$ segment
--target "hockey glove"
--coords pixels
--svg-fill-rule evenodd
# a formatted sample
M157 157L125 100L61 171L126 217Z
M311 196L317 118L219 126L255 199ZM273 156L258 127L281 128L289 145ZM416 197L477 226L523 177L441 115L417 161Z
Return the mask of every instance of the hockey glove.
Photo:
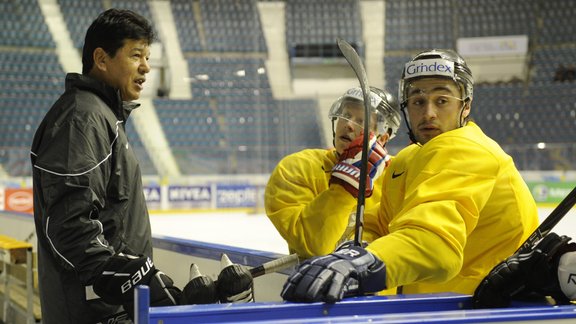
M134 288L138 285L145 285L149 286L150 292L150 306L166 306L177 305L182 291L173 285L173 281L166 275L162 272L156 269L152 261L149 257L141 256L133 256L120 253L110 258L105 264L103 272L96 278L93 286L94 292L100 296L106 303L117 305L123 305L125 310L132 316L133 312L134 296Z
M560 257L566 252L575 248L575 244L568 244L570 238L565 236L561 237L554 233L550 233L545 237L530 251L517 253L509 257L493 268L476 289L472 300L474 308L495 308L508 307L512 299L525 300L537 298L541 299L545 296L551 296L559 303L566 303L567 299L560 287L558 274L560 270L558 266Z
M232 263L226 254L223 254L221 261L223 268L218 276L217 283L218 294L221 303L243 303L254 302L253 278L249 270L241 265Z
M335 250L336 251L349 248L355 246L355 241L353 240L346 240L338 245ZM366 241L362 241L362 247L365 248L368 246L368 242Z
M339 157L339 161L332 169L330 184L335 183L342 186L356 198L358 197L363 141L363 134L354 139ZM375 180L382 174L385 168L389 163L390 159L385 148L384 148L371 131L370 136L367 168L365 196L369 197L371 196Z
M301 302L336 302L345 297L363 295L377 292L386 288L386 268L383 262L362 247L353 246L341 249L329 255L310 258L300 265L296 272L290 275L282 290L281 295L286 301Z
M197 265L192 263L190 273L190 280L184 288L182 294L181 305L202 304L210 304L219 302L217 287L217 284L209 277L201 274Z

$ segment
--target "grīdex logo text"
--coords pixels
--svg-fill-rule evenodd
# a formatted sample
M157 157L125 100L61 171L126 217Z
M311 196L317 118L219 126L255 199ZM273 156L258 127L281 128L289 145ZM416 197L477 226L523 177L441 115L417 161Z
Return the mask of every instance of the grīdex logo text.
M445 76L453 78L454 76L454 62L446 60L440 59L426 59L407 63L405 66L405 78L407 79L416 77L427 76Z
M345 97L357 99L356 100L362 101L364 100L364 96L361 88L353 88L346 91ZM379 104L383 100L371 91L369 93L370 99L370 103L371 107L376 108Z

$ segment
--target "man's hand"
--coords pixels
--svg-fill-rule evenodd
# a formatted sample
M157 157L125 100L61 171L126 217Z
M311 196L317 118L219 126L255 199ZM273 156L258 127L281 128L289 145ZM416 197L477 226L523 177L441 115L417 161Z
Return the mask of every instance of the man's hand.
M514 254L493 268L476 289L473 298L473 307L478 308L493 308L508 307L512 299L524 299L535 296L539 297L550 296L560 303L568 301L560 287L558 274L560 270L558 266L560 257L565 253L575 248L574 244L568 244L570 237L560 236L554 233L550 233L535 246L533 250Z
M353 140L340 156L337 164L333 167L330 184L335 183L341 185L356 198L358 197L359 183L360 179L361 161L363 141L363 134ZM390 159L385 148L384 148L371 131L370 136L367 169L365 196L369 197L371 196L375 180L382 174Z
M190 280L183 289L180 305L203 304L210 304L219 302L217 287L217 283L209 277L201 274L199 268L196 264L192 264L190 268Z
M377 292L386 288L386 268L383 262L362 247L352 246L338 250L330 255L310 258L300 265L296 272L292 274L284 285L281 295L286 301L303 302L335 302L349 296L355 296Z
M100 296L105 302L115 305L123 305L125 310L132 316L133 311L134 295L133 290L138 285L147 285L150 289L150 306L163 306L178 305L181 293L180 289L174 286L172 279L160 271L156 269L152 261L149 257L141 256L133 256L120 253L110 258L105 264L103 272L96 278L93 286L94 292Z
M218 293L221 303L243 303L254 302L254 297L253 278L248 268L241 265L232 263L226 254L223 254L221 260L222 269L218 276L217 283Z

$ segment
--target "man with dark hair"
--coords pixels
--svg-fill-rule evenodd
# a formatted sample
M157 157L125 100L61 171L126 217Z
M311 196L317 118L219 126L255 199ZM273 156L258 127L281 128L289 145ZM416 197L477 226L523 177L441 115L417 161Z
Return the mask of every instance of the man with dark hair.
M172 285L172 280L155 268L151 260L152 252L150 220L143 193L140 167L126 137L125 128L129 114L140 105L131 101L139 99L149 68L150 45L155 39L153 28L147 20L132 11L111 9L99 15L87 30L83 52L83 74L70 73L66 76L65 91L47 113L36 132L31 149L31 160L33 169L34 215L38 241L38 260L39 284L43 323L49 324L115 322L126 320L133 304L133 287L142 283L151 287L151 305L176 305L181 291Z

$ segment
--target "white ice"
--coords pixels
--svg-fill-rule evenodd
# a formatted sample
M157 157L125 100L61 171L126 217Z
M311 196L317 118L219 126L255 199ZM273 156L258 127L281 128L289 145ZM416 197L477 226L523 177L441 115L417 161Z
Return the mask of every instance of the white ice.
M288 248L286 243L269 220L265 214L252 214L241 212L181 213L170 214L162 213L153 213L151 217L152 229L154 234L204 242L215 243L256 250L287 254ZM570 236L576 240L576 209L572 209L554 229L556 233ZM539 208L540 222L549 215L553 208Z

